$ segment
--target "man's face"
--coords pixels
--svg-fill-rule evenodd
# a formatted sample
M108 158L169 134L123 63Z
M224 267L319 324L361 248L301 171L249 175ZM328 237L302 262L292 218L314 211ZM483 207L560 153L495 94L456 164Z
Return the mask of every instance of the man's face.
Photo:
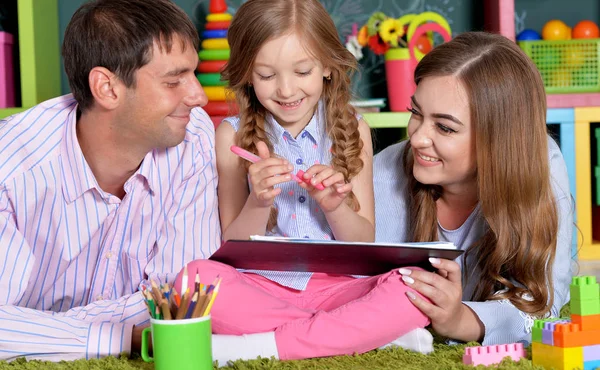
M183 51L181 39L174 35L171 52L167 54L165 50L161 51L155 41L153 48L151 61L135 72L135 85L127 89L124 103L119 111L118 128L120 137L124 138L136 146L149 150L176 146L183 141L186 131L186 127L190 120L190 113L193 108L206 105L207 97L194 73L198 63L198 57L193 45L187 45Z

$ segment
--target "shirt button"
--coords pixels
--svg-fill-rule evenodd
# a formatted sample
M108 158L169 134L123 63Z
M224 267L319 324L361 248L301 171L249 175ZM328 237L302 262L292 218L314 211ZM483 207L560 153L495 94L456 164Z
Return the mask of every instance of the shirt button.
M298 199L300 203L304 203L306 200L307 199L303 196L300 196Z
M105 257L106 259L110 259L112 256L112 252L108 251L110 252L106 253Z
M304 161L300 158L299 157L296 161L296 164L301 165L303 162Z
M304 138L308 136L308 133L306 132L304 132L301 136Z
M309 239L310 239L310 237L306 235L305 234L304 238Z

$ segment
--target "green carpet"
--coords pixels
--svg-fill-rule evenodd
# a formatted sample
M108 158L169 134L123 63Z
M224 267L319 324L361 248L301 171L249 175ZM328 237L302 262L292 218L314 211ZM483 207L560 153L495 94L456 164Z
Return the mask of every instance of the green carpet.
M485 366L471 366L463 365L462 360L465 346L474 346L479 344L474 342L464 345L449 346L441 343L443 339L435 337L435 350L431 355L424 355L397 348L382 350L375 350L365 354L353 356L343 356L295 361L278 361L270 359L261 359L246 361L237 361L229 366L218 369L253 370L262 369L277 370L341 369L348 370L382 370L393 369L412 370L423 369L432 370L485 369ZM99 360L83 360L56 363L35 361L26 361L21 359L8 363L0 361L0 370L29 370L33 369L62 370L106 369L113 370L152 370L155 366L144 362L138 357L130 360L126 355L120 358L110 357ZM521 369L534 369L543 370L542 366L534 366L531 361L531 356L528 351L528 359L523 359L517 363L506 358L498 367L488 367L502 370ZM569 317L569 306L566 305L561 312L561 317Z
M471 369L475 367L461 364L465 345L451 346L440 344L435 344L435 352L429 355L423 355L397 348L382 350L376 350L362 355L352 356L342 356L326 358L284 362L266 359L260 359L248 361L237 361L230 366L219 369L253 370L258 369L281 370L336 369L352 370L365 369L373 370L394 369L410 370L423 369L442 369L446 370ZM10 363L0 362L0 370L13 370L36 369L59 370L108 369L115 370L154 369L153 365L145 363L140 359L128 359L125 355L119 359L112 357L96 360L53 363L46 362L17 360ZM533 366L532 361L523 359L517 363L506 359L496 369L536 369L543 370L542 366ZM486 366L478 366L477 369L484 369ZM478 345L473 342L468 345Z

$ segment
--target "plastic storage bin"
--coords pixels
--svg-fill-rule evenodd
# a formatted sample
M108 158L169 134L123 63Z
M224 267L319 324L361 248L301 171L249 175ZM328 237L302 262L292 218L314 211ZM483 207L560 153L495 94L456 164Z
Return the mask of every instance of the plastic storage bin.
M581 93L600 92L600 39L579 39L575 40L553 41L523 41L518 44L532 60L540 71L547 93Z

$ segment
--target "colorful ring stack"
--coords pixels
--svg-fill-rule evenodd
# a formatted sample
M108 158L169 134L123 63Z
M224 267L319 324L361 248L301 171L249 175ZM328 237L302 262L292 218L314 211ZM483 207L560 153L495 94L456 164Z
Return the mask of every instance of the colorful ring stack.
M226 81L221 81L221 71L229 59L230 53L229 45L227 39L227 31L232 18L231 14L226 13L227 7L225 0L210 0L209 13L206 18L205 30L202 34L202 38L201 49L199 53L200 62L197 71L197 77L204 89L209 101L207 105L203 108L211 118L216 127L221 121L224 118L232 113L229 105L226 100Z

